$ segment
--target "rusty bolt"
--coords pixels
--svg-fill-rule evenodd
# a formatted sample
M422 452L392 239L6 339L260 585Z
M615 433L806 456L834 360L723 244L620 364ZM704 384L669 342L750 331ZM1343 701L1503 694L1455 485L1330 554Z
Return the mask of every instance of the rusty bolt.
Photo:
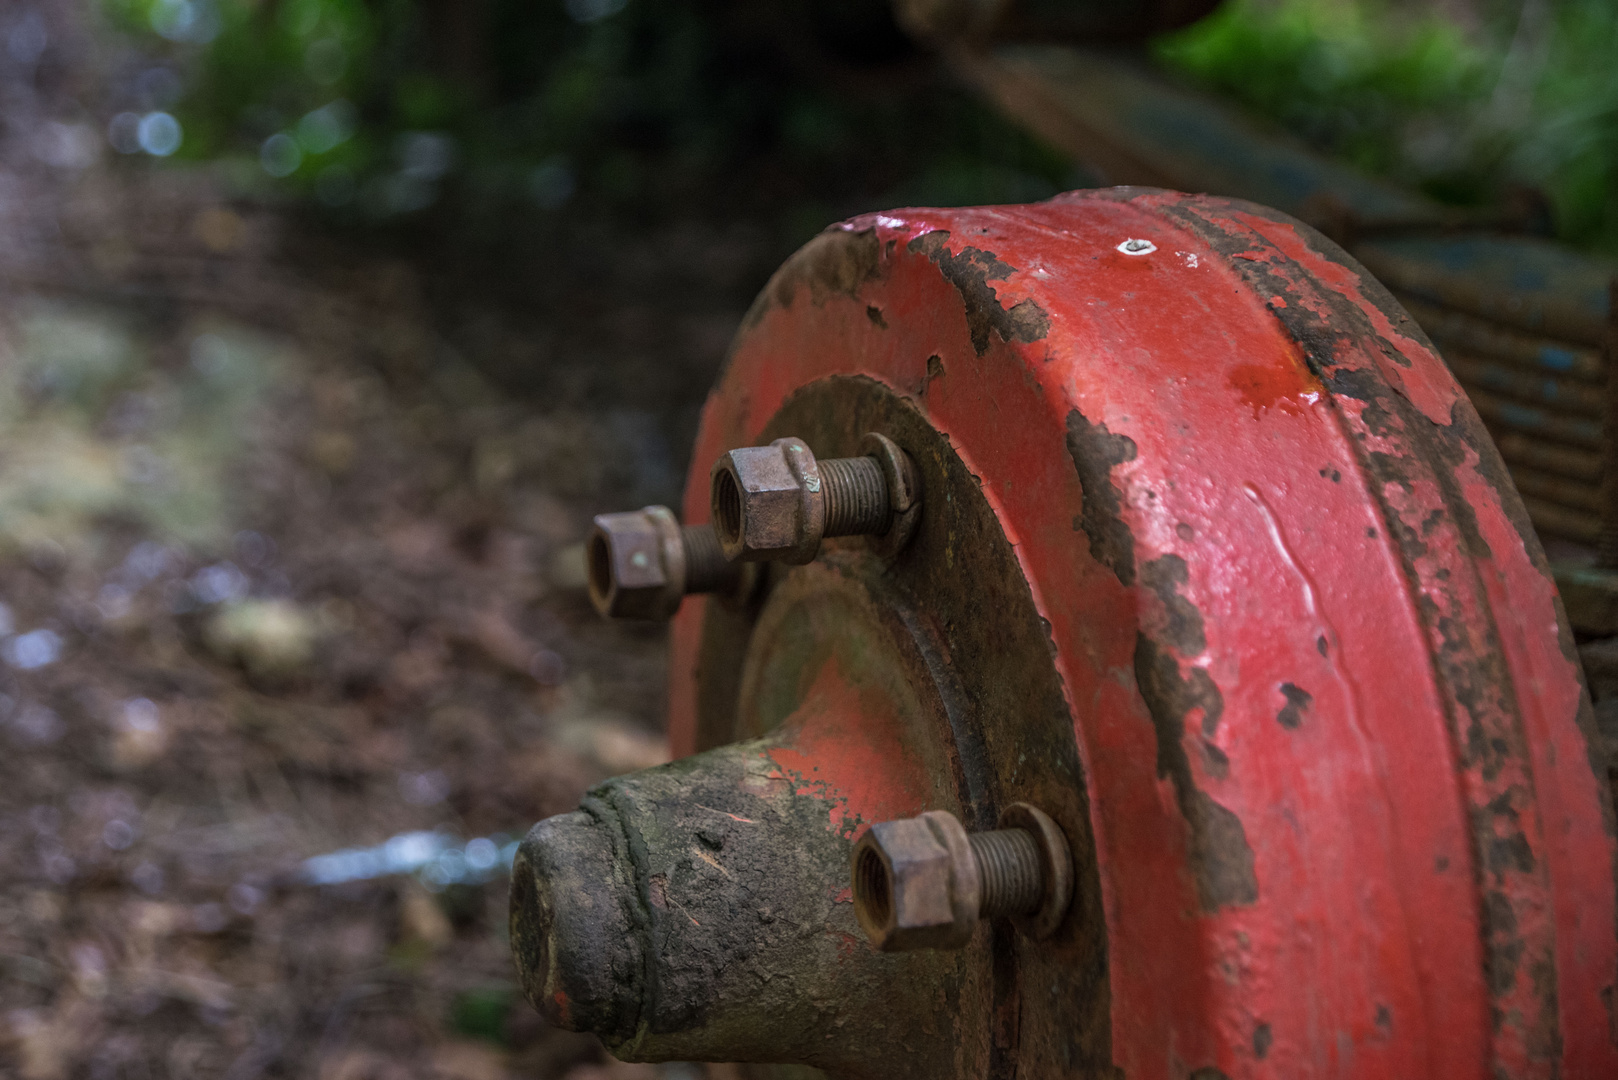
M888 556L898 551L913 530L919 513L919 488L913 463L890 439L873 433L862 438L859 457L819 460L799 438L780 438L767 446L739 448L722 455L712 468L711 508L715 531L726 558L743 561L778 561L801 564L813 561L825 537L867 535L876 538L878 549Z
M997 830L970 834L948 811L929 811L917 817L874 824L855 846L852 857L852 884L856 918L874 944L883 951L961 948L969 942L979 919L1008 916L1029 936L1044 937L1055 931L1071 902L1073 877L1071 853L1062 832L1049 816L1027 803L1014 803L1003 812Z
M724 557L711 525L680 526L670 509L652 505L637 511L596 516L587 549L590 600L602 615L615 618L664 619L671 617L686 594L728 591L738 586L742 570Z

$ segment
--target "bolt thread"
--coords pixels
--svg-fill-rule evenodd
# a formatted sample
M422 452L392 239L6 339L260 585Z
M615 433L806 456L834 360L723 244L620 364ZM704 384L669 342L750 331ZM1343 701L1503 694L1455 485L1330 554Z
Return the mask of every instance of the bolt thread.
M710 524L681 526L681 535L685 558L685 594L694 594L724 591L734 584L740 572L738 567L725 558L714 527Z
M1044 879L1037 841L1029 831L1014 828L970 834L968 839L978 867L981 884L981 917L1031 914L1039 908L1044 894Z
M891 521L891 509L886 480L880 465L873 457L821 460L818 465L825 495L826 513L823 536L828 537L887 533Z

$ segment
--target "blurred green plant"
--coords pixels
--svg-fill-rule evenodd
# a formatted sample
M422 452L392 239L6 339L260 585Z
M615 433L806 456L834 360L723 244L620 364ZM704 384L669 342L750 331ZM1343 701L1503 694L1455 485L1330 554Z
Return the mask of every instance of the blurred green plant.
M513 1008L519 1006L520 998L515 985L490 985L470 988L457 994L451 1002L449 1024L451 1030L465 1037L481 1039L501 1045L506 1044L509 1018Z
M1509 198L1514 185L1530 186L1548 198L1557 236L1581 247L1618 253L1618 7L1609 0L1521 0L1517 4L1476 4L1472 25L1463 25L1442 9L1383 0L1232 0L1203 22L1155 42L1154 52L1163 63L1277 120L1307 140L1369 170L1414 184L1448 204L1479 206Z
M374 46L373 20L368 6L358 0L286 0L271 5L234 0L100 0L119 27L147 40L155 52L184 65L192 83L183 112L185 134L183 156L208 157L236 148L245 135L260 141L279 129L293 135L301 119L330 101L352 96L365 82L369 57ZM317 155L330 149L310 148Z
M798 0L771 6L692 0L99 0L151 60L178 72L182 89L165 109L179 121L182 137L131 111L123 149L230 163L239 178L376 218L411 214L453 191L490 218L517 204L549 213L583 200L646 211L662 206L786 206L786 219L820 224L849 211L848 201L1019 201L1047 196L1074 182L1072 168L963 91L946 85L894 27L885 5L842 0Z
M207 548L226 539L238 489L231 478L263 416L263 403L283 382L294 361L280 346L241 326L210 319L189 328L189 354L181 365L153 363L153 338L120 314L88 304L39 302L15 305L15 333L3 342L7 362L0 366L0 453L8 465L0 476L0 551L62 541L94 543L93 522L115 521L135 525L161 540Z

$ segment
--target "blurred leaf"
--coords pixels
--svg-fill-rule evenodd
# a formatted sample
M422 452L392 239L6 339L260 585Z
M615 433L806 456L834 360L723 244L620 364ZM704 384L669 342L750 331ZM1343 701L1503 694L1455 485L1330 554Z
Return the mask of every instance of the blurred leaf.
M1528 0L1496 10L1498 17L1467 29L1448 18L1444 9L1372 0L1232 0L1206 20L1155 43L1155 53L1162 62L1282 123L1291 132L1361 167L1415 185L1442 201L1475 206L1502 199L1512 184L1535 187L1550 197L1560 237L1582 247L1618 252L1618 26L1618 6L1602 0Z
M462 1036L487 1040L502 1045L506 1042L508 1016L519 999L515 987L508 985L478 987L456 994L451 1007L450 1024L453 1031Z
M178 158L232 161L237 181L311 198L335 214L386 220L444 204L502 227L513 208L544 217L580 202L641 215L735 206L763 207L800 242L831 219L880 202L914 197L970 203L1047 196L1073 179L1070 167L919 57L892 25L888 7L828 7L813 0L788 0L767 7L706 1L496 0L472 4L401 0L99 0L148 57L183 74L185 93L170 107L185 132ZM403 139L425 133L441 134L456 147L452 165L428 176L405 160ZM159 32L179 4L212 27L208 34ZM851 13L861 20L855 33L816 22ZM342 139L329 135L333 108L343 112ZM859 55L838 53L827 42L857 42Z

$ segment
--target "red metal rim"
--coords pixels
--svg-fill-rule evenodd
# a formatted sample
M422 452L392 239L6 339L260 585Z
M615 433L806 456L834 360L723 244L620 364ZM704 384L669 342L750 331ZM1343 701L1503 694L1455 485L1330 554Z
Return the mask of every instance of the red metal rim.
M1542 554L1476 415L1420 332L1382 289L1328 241L1278 214L1222 200L1117 188L1025 207L901 211L855 219L821 236L781 270L754 307L705 412L684 507L687 522L707 520L708 466L722 451L754 441L793 390L830 375L864 375L913 400L981 480L1049 628L1089 786L1107 928L1113 1061L1129 1076L1618 1076L1613 987L1618 970L1612 809L1592 757L1586 698ZM688 601L675 622L670 722L678 750L694 750L697 699L693 668L705 604Z

